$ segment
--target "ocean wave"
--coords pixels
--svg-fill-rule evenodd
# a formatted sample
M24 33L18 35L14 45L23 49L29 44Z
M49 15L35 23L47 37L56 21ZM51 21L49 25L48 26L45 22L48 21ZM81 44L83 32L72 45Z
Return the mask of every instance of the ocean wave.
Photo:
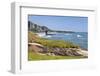
M78 34L77 36L78 38L82 37L82 36Z
M49 38L53 36L48 35L46 36L43 37L45 38Z
M63 34L66 35L73 35L71 34Z
M35 33L39 35L38 36L42 37L45 36L45 33Z

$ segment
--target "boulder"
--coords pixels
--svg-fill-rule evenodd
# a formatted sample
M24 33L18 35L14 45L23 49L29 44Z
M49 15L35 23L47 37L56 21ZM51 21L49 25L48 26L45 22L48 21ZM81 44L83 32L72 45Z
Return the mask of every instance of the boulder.
M30 50L36 53L42 53L47 55L56 56L56 55L59 56L80 56L87 57L88 55L87 51L83 50L80 48L57 48L59 47L52 48L48 48L39 44L30 44L29 46L29 50Z

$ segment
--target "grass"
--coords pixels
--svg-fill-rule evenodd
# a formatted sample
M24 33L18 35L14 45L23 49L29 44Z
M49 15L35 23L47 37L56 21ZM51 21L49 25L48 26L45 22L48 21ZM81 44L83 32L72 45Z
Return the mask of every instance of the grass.
M30 31L28 33L28 42L32 43L33 42L40 37L36 34Z
M79 48L79 46L68 41L60 40L51 40L43 38L41 38L38 36L36 36L38 35L32 32L29 32L28 35L28 42L35 42L43 45L48 47L52 47L55 48L53 47L64 48Z
M28 59L29 61L38 60L53 60L66 59L80 59L85 57L79 56L54 56L42 55L31 52L29 52L28 55Z
M61 40L51 40L40 38L42 39L37 39L35 42L43 45L49 47L53 47L66 48L78 48L78 46L70 42Z
M58 40L51 40L43 38L41 38L36 34L32 32L29 31L28 34L28 42L33 43L33 42L38 43L45 46L49 48L56 48L54 47L61 48L79 48L79 46L68 41ZM29 61L34 60L53 60L57 59L55 60L60 59L79 59L84 57L81 56L52 56L48 55L44 54L46 55L41 55L36 53L29 50L28 51L28 59ZM53 50L49 50L50 52Z

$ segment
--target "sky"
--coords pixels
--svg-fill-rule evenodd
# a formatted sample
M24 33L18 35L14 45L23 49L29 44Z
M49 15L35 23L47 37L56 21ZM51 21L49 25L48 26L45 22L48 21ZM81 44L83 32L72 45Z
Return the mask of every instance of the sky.
M50 29L55 30L68 31L83 32L87 32L88 30L88 17L84 17L74 16L53 16L39 15L29 15L28 18L28 20L41 26L46 26Z

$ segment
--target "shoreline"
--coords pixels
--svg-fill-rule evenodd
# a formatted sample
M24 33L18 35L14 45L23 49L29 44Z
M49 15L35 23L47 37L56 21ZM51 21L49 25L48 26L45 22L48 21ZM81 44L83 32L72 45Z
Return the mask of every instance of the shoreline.
M40 37L46 36L45 33L35 33Z
M31 47L31 49L33 49L38 55L40 53L41 54L53 56L79 56L88 57L88 51L84 50L83 50L80 48L61 48L57 47L53 48L52 46L52 48L48 48L41 44L37 43L28 43L29 47ZM48 51L51 50L53 51ZM38 50L37 51L37 49L38 49Z
M56 33L52 33L47 35L43 32L39 33L35 33L40 37L43 38L47 38L47 39L52 37L53 34L56 35L54 34L58 34ZM81 47L82 50L88 51L88 48ZM67 41L66 39L65 41ZM74 43L73 41L72 43ZM68 33L67 32L67 34L68 34ZM53 40L53 39L52 38L52 40ZM76 43L75 42L75 44L76 44Z
M28 34L29 38L28 37L29 40L28 45L28 49L29 59L35 60L34 59L38 60L38 59L42 60L43 59L48 59L46 60L53 59L51 60L56 59L62 59L60 58L65 59L63 58L68 59L72 58L70 59L79 58L88 58L88 51L82 49L78 46L70 43L71 42L67 42L60 40L50 40L45 38L41 38L40 36L44 36L46 34L42 33L35 33L29 32L29 36Z

